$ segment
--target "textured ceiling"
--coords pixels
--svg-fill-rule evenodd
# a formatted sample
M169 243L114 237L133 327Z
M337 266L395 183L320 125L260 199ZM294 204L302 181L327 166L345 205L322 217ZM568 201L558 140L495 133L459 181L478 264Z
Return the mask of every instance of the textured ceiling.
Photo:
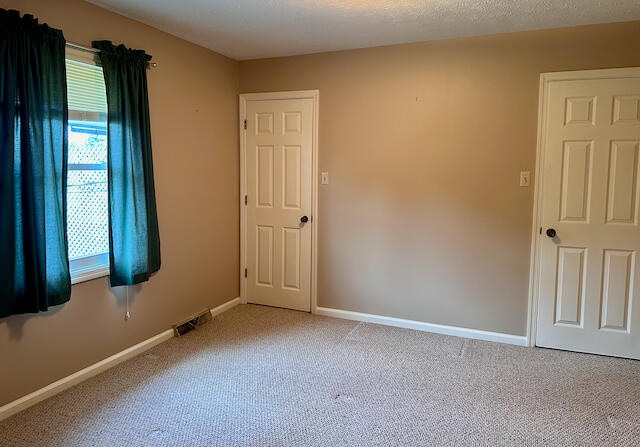
M90 2L114 11L238 60L293 55L458 37L640 19L640 0L89 0Z

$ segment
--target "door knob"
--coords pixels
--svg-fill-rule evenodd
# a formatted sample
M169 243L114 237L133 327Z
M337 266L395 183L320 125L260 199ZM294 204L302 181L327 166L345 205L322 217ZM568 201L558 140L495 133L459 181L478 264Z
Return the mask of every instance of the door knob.
M546 230L546 235L551 238L554 238L556 235L556 230L552 228L550 228Z
M300 222L303 223L303 224L308 222L309 220L308 216L303 216L300 218Z

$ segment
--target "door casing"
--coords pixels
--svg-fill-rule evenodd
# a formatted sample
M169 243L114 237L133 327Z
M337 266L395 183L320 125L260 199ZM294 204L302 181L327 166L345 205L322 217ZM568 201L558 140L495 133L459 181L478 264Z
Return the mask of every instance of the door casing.
M628 68L622 68L545 73L540 74L539 92L538 121L534 199L530 260L530 274L527 327L527 345L532 347L536 345L537 320L539 296L540 266L540 261L541 242L544 235L540 234L542 223L542 205L544 188L541 181L544 177L544 159L547 147L546 137L547 117L547 105L550 83L556 81L587 80L593 80L615 78L636 77L640 76L640 67L632 67Z
M313 99L313 115L312 120L313 126L312 149L312 189L311 262L311 313L316 313L317 309L317 238L319 217L318 212L318 156L319 90L304 90L300 91L270 92L266 93L248 93L239 95L239 126L240 148L240 265L239 275L240 279L240 299L243 304L247 304L247 279L244 272L247 267L247 211L244 199L247 194L247 159L246 132L244 128L244 120L247 119L246 115L247 101L254 101L300 99Z

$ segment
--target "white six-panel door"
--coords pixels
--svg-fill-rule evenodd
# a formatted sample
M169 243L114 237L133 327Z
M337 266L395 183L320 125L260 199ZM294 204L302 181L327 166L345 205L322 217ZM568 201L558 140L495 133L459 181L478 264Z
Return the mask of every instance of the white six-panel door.
M312 171L313 119L314 107L313 98L293 99L247 100L245 140L246 162L246 296L247 302L305 311L311 310L312 224Z
M639 213L640 101L640 71L636 69L598 71L571 79L557 79L546 82L543 106L543 152L544 162L542 183L539 290L536 344L540 346L623 357L640 358L640 240Z

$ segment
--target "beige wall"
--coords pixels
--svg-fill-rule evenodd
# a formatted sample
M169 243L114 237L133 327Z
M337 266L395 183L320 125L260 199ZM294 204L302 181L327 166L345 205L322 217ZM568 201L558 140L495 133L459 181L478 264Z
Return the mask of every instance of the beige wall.
M136 291L132 300L130 321L125 322L122 292L109 290L106 278L75 285L70 303L46 313L0 319L0 406L170 328L171 324L204 309L216 306L238 296L239 244L237 101L238 87L238 63L202 48L84 2L75 0L0 0L0 7L33 14L42 21L63 30L66 39L89 47L91 40L105 39L143 49L153 56L159 67L148 72L155 175L163 265L160 272Z
M320 89L319 168L330 172L330 185L319 186L318 300L320 306L520 335L526 331L533 188L519 188L519 170L534 171L535 163L539 74L543 72L612 67L640 66L640 22L441 41L240 63L240 92L256 92L307 89Z

